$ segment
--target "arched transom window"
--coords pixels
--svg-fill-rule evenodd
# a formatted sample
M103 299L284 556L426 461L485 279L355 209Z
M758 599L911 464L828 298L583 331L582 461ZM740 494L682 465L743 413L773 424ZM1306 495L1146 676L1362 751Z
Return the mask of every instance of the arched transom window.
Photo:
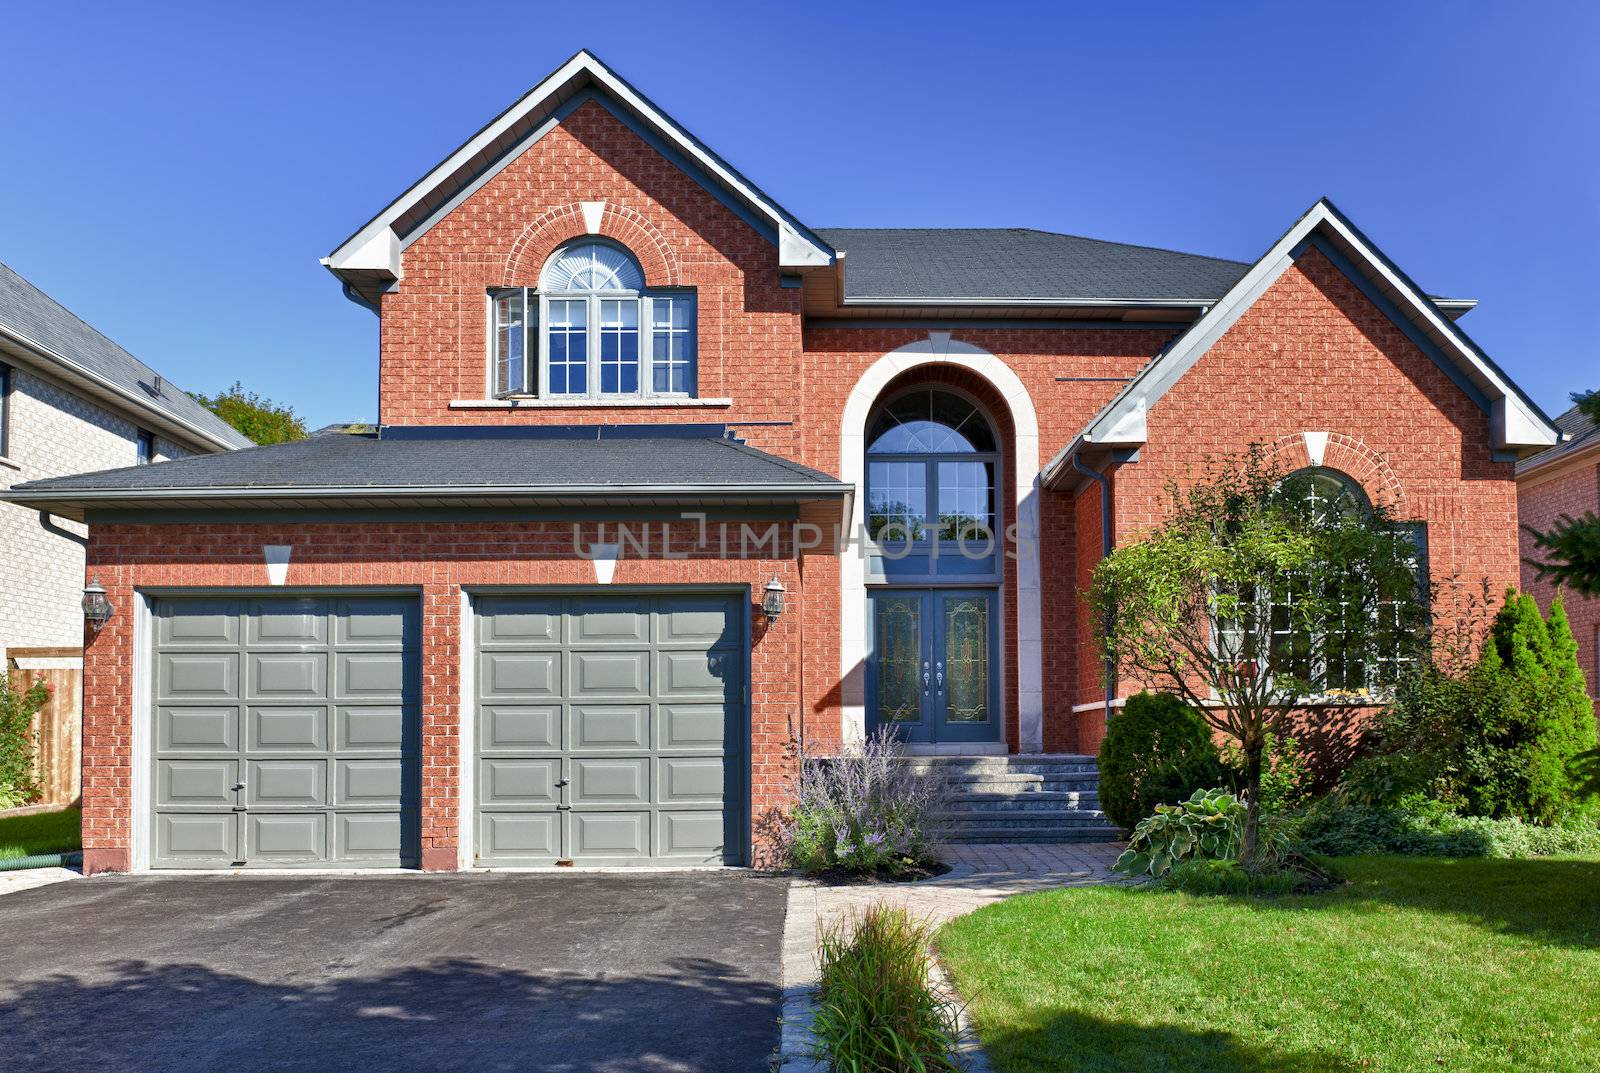
M869 535L876 541L981 540L995 531L995 491L998 454L996 439L990 423L974 404L954 392L937 389L917 389L900 396L881 408L869 422L867 440L866 518Z
M668 397L694 395L696 326L694 295L688 291L646 290L643 271L631 253L608 241L584 240L559 248L545 265L538 288L494 292L494 392L497 396L534 395L558 399Z

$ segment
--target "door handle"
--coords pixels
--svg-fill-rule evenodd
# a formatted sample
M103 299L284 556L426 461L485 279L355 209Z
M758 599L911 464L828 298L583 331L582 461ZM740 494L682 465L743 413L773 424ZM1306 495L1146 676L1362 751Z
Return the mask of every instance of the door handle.
M936 679L939 691L944 693L944 685L943 664L941 660L937 662Z
M924 660L923 663L922 677L923 681L924 692L927 692L929 688L929 669L928 661Z

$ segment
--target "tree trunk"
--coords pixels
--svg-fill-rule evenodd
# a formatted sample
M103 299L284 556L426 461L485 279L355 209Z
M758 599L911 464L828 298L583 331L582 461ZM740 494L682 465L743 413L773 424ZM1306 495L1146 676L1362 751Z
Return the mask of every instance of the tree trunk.
M1259 802L1263 755L1263 741L1257 736L1243 743L1246 766L1246 780L1247 814L1240 852L1240 864L1247 872L1255 868L1258 843L1260 812Z

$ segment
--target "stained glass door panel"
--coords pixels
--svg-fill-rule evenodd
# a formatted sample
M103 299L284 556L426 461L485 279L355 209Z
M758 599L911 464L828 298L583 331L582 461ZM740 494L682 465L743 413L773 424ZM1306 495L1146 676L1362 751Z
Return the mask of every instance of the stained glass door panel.
M994 662L996 646L995 592L991 590L933 590L931 603L934 616L936 710L932 713L934 741L998 741L1000 737Z

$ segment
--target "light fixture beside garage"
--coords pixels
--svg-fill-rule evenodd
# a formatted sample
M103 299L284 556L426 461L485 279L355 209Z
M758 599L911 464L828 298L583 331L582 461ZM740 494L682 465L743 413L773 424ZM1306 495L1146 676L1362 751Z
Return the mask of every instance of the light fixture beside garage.
M93 579L83 590L82 606L85 620L89 625L92 632L97 634L104 625L112 616L114 608L104 588L97 579Z
M775 574L765 585L762 609L768 621L774 621L783 613L786 589Z

